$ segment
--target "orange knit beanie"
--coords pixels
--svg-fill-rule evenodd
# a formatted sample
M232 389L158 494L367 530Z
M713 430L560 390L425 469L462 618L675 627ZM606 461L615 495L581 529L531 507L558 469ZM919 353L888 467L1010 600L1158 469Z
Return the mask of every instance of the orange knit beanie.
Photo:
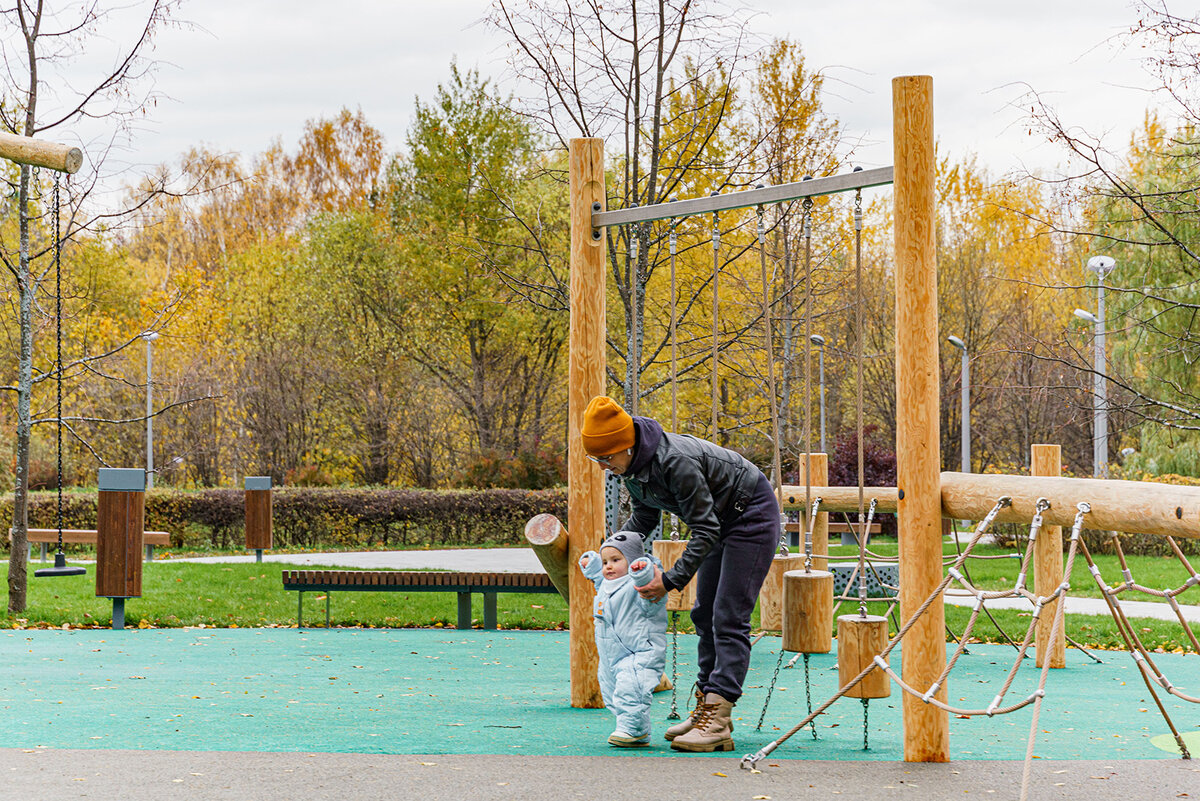
M597 396L591 400L585 412L582 430L582 440L586 452L593 456L606 456L634 446L635 442L634 424L630 415L626 412L611 398L604 396Z

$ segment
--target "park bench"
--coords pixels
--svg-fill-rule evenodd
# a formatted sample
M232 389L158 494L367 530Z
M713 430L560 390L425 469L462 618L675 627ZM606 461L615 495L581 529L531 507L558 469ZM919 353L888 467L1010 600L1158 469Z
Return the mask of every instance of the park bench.
M32 545L36 542L41 544L41 561L47 561L48 545L58 543L58 529L37 529L29 528L28 533L28 555L32 559ZM154 546L170 546L170 533L161 531L143 531L143 543L145 547L146 561L153 561ZM97 544L97 530L81 530L63 529L62 534L63 544ZM13 532L10 527L8 536L11 542Z
M471 629L471 593L481 593L484 598L484 629L497 629L497 594L501 592L530 593L558 593L546 573L392 571L285 570L282 574L283 589L299 591L297 626L302 627L303 596L305 592L317 591L326 593L326 628L330 620L330 597L333 592L357 591L408 592L454 592L458 594L457 629Z

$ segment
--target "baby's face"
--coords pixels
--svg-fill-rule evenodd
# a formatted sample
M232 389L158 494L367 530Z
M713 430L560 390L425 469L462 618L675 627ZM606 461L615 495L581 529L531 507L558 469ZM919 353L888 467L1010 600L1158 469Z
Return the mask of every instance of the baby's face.
M626 575L628 571L628 563L625 557L618 549L611 547L606 547L601 550L602 568L602 574L603 578L611 580Z

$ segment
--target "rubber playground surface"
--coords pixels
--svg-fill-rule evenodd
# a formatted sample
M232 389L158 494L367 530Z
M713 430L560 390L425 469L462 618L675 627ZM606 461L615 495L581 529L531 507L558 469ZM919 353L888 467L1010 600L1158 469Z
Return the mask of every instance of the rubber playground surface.
M5 748L382 754L416 754L725 759L756 751L805 717L804 663L780 671L761 732L755 729L778 658L779 638L766 637L755 646L745 697L735 710L736 753L681 756L662 739L672 693L656 694L652 747L624 752L605 744L614 722L608 711L570 708L568 632L455 630L259 629L124 630L12 630L0 632L0 731ZM1175 745L1130 656L1117 652L1099 652L1104 665L1068 649L1067 668L1050 672L1034 754L1049 760L1177 760ZM805 729L778 748L770 759L902 761L900 694L894 686L892 697L870 701L868 751L863 748L863 705L856 699L841 699L817 721L817 740ZM951 760L1024 760L1032 712L1031 706L1006 716L951 719ZM986 708L1002 684L1016 653L1010 646L973 645L951 675L949 701L965 708ZM1200 656L1156 653L1155 661L1173 683L1189 694L1200 694ZM1160 691L1170 715L1193 751L1200 753L1200 708ZM810 657L812 704L819 704L838 690L834 654ZM686 716L695 649L694 636L678 637L679 709ZM1006 702L1023 698L1036 688L1039 673L1027 658Z

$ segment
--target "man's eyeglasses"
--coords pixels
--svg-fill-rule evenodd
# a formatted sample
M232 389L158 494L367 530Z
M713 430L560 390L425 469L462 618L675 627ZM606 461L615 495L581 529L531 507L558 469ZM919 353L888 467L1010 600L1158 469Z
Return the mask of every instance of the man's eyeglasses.
M612 463L611 461L617 454L602 457L598 457L587 454L587 458L605 467L611 467Z

